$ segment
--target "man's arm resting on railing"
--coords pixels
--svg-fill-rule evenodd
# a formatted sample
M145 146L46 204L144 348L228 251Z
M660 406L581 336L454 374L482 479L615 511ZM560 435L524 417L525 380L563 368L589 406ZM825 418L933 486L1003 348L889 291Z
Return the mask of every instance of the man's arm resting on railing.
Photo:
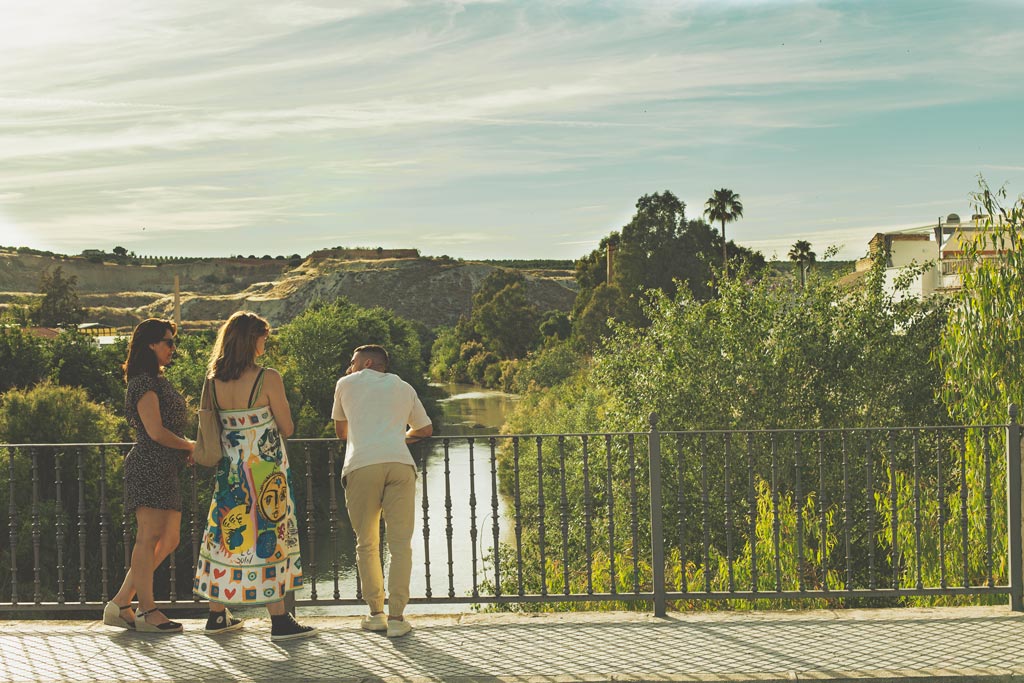
M432 435L433 431L432 423L418 429L408 429L405 436L406 443L409 444L417 442Z
M406 443L413 443L427 437L431 436L433 432L432 423L418 429L408 429L405 435ZM347 440L348 432L348 425L347 421L334 420L334 424L337 437L342 440Z

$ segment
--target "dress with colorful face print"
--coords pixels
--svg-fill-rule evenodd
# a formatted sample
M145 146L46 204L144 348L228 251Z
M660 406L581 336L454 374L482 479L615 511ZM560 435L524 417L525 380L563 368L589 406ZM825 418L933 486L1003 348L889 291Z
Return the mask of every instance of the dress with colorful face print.
M302 585L302 577L296 509L287 454L271 410L266 406L240 410L220 410L222 458L217 470L216 484L200 551L194 585L195 595L220 603L257 605L275 602Z

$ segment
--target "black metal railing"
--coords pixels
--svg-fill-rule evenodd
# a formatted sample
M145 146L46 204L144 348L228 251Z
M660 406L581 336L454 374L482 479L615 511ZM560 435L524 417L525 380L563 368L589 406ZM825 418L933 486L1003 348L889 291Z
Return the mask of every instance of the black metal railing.
M756 604L904 604L907 600L1008 595L1012 609L1022 610L1020 429L1012 406L1008 425L797 430L659 431L652 415L650 431L591 434L460 436L432 438L416 448L419 471L419 571L415 571L413 603L644 603L663 616L670 605L683 610L701 601L746 600ZM132 444L0 444L0 501L5 494L8 541L0 559L0 610L26 612L93 610L109 599L129 565L134 521L124 512L120 461ZM298 605L353 605L362 603L340 481L343 443L326 439L294 439L288 443L306 581ZM158 596L164 606L192 606L191 584L212 489L211 471L191 468L183 472L182 542L156 576Z

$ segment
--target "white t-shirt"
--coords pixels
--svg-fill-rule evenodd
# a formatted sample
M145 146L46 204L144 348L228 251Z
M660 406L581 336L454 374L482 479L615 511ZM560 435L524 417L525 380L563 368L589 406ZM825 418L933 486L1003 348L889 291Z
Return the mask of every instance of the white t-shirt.
M347 421L348 435L342 477L352 470L372 464L397 462L415 465L405 440L407 425L416 430L432 424L414 388L396 375L383 373L368 368L342 377L336 384L332 416L334 421Z

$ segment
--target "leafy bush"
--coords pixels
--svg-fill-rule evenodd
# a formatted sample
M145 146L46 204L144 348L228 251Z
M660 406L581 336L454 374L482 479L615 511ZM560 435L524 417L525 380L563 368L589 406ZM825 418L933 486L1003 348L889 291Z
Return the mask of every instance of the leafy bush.
M120 365L124 357L123 346L111 345L101 348L93 337L72 329L62 331L51 343L50 379L57 384L84 388L92 401L104 404L111 408L118 409L124 404L124 385Z
M119 434L120 418L110 409L91 401L85 389L77 387L59 386L45 381L29 389L12 389L0 396L0 442L13 443L73 443L90 442L94 443L116 441Z
M649 414L657 411L661 430L808 428L948 423L948 417L934 395L941 373L930 359L946 320L947 307L941 302L892 297L882 289L882 269L879 263L862 287L849 291L815 279L804 291L792 282L751 281L747 270L720 284L721 297L699 302L682 289L674 297L654 291L643 314L651 323L641 329L617 322L590 363L579 362L576 373L559 380L557 355L570 355L572 347L554 346L523 363L518 375L523 394L505 428L512 433L558 433L647 431ZM735 508L732 528L717 506L709 518L711 533L706 539L682 524L673 506L699 510L705 485L717 498L730 480L734 494L756 500L755 510L778 504L784 539L786 524L795 524L792 473L770 480L772 446L734 437L732 457L749 464L754 475L747 494L746 468L701 470L699 453L706 447L665 437L662 466L667 475L664 518L666 539L682 539L677 549L686 560L685 581L723 585L728 528L736 547L732 565L733 581L754 581L752 570L744 570L744 544L752 543L750 513ZM639 496L639 509L645 509L646 467L635 468L635 447L618 436L608 444L608 462L590 462L591 476L612 486L591 489L597 548L608 542L600 527L630 528L629 496ZM578 439L545 440L539 454L545 500L559 500L560 472L566 471L570 520L583 517L582 449ZM540 479L529 467L518 478L529 556L536 555ZM799 574L809 586L836 569L820 561L797 567L791 554L780 566L783 587L795 585ZM822 543L831 544L839 493L829 490L824 535L817 526L804 527L808 563ZM882 552L888 541L858 528L859 543L851 549L855 582L864 577L871 552ZM548 557L559 557L565 549L576 566L583 543L581 526L570 523L567 545L557 533L546 538ZM650 532L641 524L634 538L618 535L613 555L650 557ZM507 446L501 453L501 480L506 493L514 492L512 454ZM871 458L881 483L886 466L877 449L864 449L858 458ZM828 482L843 482L841 463L829 460L823 475ZM547 527L557 530L562 512L551 504L543 515ZM775 534L762 526L772 515L761 512L752 535ZM775 580L774 568L757 574L756 585ZM860 484L851 494L857 502L871 499ZM813 493L806 490L800 506L805 512ZM552 370L551 385L535 379ZM905 534L907 521L903 519L897 533ZM780 450L779 455L792 461L792 453ZM885 501L881 484L875 493Z
M26 329L14 326L0 325L0 393L15 387L23 388L31 386L47 376L50 353L44 341Z

